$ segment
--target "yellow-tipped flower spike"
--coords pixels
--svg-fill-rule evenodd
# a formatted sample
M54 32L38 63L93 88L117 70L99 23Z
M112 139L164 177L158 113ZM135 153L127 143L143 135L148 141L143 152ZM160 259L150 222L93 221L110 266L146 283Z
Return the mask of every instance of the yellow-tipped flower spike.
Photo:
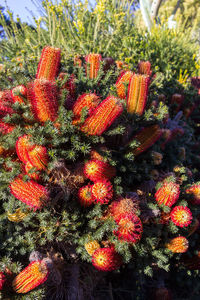
M85 61L89 64L89 77L90 79L94 79L98 76L98 72L100 68L100 62L102 59L101 55L99 54L90 53L90 54L85 57ZM87 71L87 65L86 67L86 73Z
M120 98L125 99L126 97L126 89L125 85L127 84L128 85L130 79L133 75L133 72L131 71L124 71L126 72L122 72L118 79L116 83L117 93Z
M92 241L91 241L85 244L85 248L88 253L88 254L92 256L95 251L95 250L100 248L100 243L99 245L98 241L94 240Z

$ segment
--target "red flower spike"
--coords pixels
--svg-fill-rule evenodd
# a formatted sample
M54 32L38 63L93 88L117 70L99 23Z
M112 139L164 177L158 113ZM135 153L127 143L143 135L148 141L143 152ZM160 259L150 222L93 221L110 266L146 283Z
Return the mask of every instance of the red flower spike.
M134 74L131 78L129 82L127 100L127 111L132 114L135 113L141 116L143 114L145 107L147 99L149 82L149 76L145 75Z
M170 214L172 222L177 226L182 227L186 227L191 224L192 218L192 214L189 208L187 207L181 206L177 206L175 207L174 207Z
M133 140L136 139L140 144L137 148L132 150L132 153L136 156L147 150L149 148L161 137L162 133L162 131L158 125L153 125L143 129L137 134L134 136Z
M81 117L81 113L84 108L87 108L89 116L90 115L91 115L95 108L99 105L100 101L100 99L97 95L93 93L87 94L86 93L80 96L79 96L75 103L74 103L72 111L73 111L75 117Z
M159 205L163 204L164 205L170 207L178 200L180 194L180 190L179 185L173 182L166 182L162 185L163 186L159 188L155 194L155 199Z
M194 199L191 200L192 203L196 205L200 205L200 184L195 184L193 185L187 189L186 188L186 193L191 194L193 194L194 198Z
M32 150L35 146L30 142L31 136L29 135L24 135L20 137L19 137L16 143L16 150L18 157L22 162L26 164L29 161L28 152Z
M32 110L35 117L39 122L54 121L56 120L57 116L58 107L57 96L57 89L56 84L47 80L41 79L37 79L33 82L29 84L27 90L28 99L30 100L32 106Z
M48 269L45 263L44 263L40 260L31 262L24 270L23 270L16 276L12 283L13 288L16 293L20 293L24 294L32 290L46 281L48 277L49 273Z
M10 184L10 190L12 195L16 197L16 198L35 210L40 209L45 205L49 197L49 194L46 188L32 180L25 182L19 177L16 177Z
M93 184L91 188L92 194L97 203L104 204L106 204L112 199L113 195L113 188L111 182L106 180L100 180L102 181L98 181L94 184Z
M100 68L100 61L102 61L102 58L100 54L95 54L91 53L85 57L85 61L89 64L89 77L90 79L94 79L98 76L98 72ZM88 68L86 65L86 74L87 72L87 68Z
M0 272L0 292L2 290L5 282L6 282L6 278L3 272Z
M0 91L0 118L2 118L9 114L10 115L11 115L16 112L12 109L13 100L11 95L11 91L7 90L3 91Z
M5 135L10 133L14 130L15 126L7 123L1 122L0 123L0 134Z
M122 260L121 256L117 253L113 247L109 247L105 248L100 248L95 251L92 256L92 263L94 267L100 271L112 271L118 269L122 264Z
M132 217L139 209L139 207L138 198L131 197L127 197L125 198L120 198L116 201L113 201L110 206L109 209L110 212L112 216L115 220L119 220L122 216L127 216Z
M25 86L21 85L18 86L12 89L11 93L12 97L14 103L18 102L20 103L24 103L24 101L23 97L26 97L27 93L27 90Z
M116 171L114 167L109 164L109 163L97 160L91 160L86 163L85 164L84 169L84 173L86 177L95 182L99 180L105 179L110 179L116 175Z
M184 253L188 250L189 244L188 239L183 236L178 236L180 237L176 237L170 240L170 242L166 244L166 248L173 252L174 253Z
M137 243L141 238L142 233L143 231L142 224L140 219L137 215L133 214L132 216L123 216L116 221L116 222L118 225L118 229L113 233L121 240L126 241L130 243Z
M81 187L78 192L78 198L81 205L81 206L86 207L91 206L94 202L95 199L94 198L91 191L91 187L90 185L86 185L86 186Z
M46 147L37 145L32 150L28 152L28 159L31 164L36 168L39 170L45 170L48 163L48 155Z
M36 181L39 181L40 179L40 175L38 173L34 172L29 172L35 167L29 162L27 162L24 167L24 170L26 174L27 175L32 179Z
M113 96L109 96L98 105L91 116L88 117L84 123L81 128L82 131L89 135L96 135L100 136L115 120L123 111L123 107L121 103L120 104L117 98Z
M151 70L151 63L148 61L140 61L138 65L138 73L141 74L147 75L151 75L152 71Z
M50 46L47 46L43 48L40 60L37 71L36 79L45 79L50 81L54 81L58 73L60 64L60 59L61 51L59 48L55 48Z
M128 84L129 82L131 77L133 76L133 72L131 71L125 71L123 72L122 72L118 79L116 83L117 93L120 98L125 99L126 97L126 91L125 84L129 85Z

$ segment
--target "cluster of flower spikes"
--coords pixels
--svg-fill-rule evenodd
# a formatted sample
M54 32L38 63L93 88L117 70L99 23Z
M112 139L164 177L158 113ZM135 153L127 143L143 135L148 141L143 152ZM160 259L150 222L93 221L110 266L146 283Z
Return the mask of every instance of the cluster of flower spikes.
M49 271L47 266L43 260L35 260L37 261L33 261L15 277L12 283L12 286L15 292L18 293L23 294L27 293L37 287L43 283L48 279Z
M46 147L38 145L31 143L31 136L27 135L24 135L19 137L16 143L16 150L18 157L22 162L22 168L23 172L13 180L10 184L10 190L13 195L19 200L23 202L35 210L42 208L46 204L49 197L49 193L47 189L42 185L36 182L40 179L40 175L34 171L32 174L31 170L34 168L38 171L45 170L48 163L48 156ZM23 175L25 174L32 178L28 181L23 181Z

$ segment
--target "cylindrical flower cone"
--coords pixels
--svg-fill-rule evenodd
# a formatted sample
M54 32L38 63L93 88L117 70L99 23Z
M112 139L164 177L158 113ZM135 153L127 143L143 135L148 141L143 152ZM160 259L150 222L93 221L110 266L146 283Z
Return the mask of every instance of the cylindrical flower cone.
M35 146L35 145L31 143L30 138L31 140L31 136L29 135L24 135L20 137L19 137L16 143L16 150L18 157L22 162L26 164L29 160L28 152L32 150Z
M140 61L138 65L138 73L140 74L147 75L151 75L152 71L151 70L151 63L148 61Z
M28 84L27 92L28 98L31 103L33 113L36 119L40 122L52 121L52 122L56 120L57 116L58 107L57 94L57 89L56 84L50 81L43 79L37 79L33 82Z
M166 248L168 249L174 253L184 253L188 250L189 244L188 239L183 236L178 236L180 237L176 237L170 240L169 243L166 244Z
M180 191L179 185L173 182L165 182L157 191L155 194L155 198L158 204L160 205L162 204L166 206L170 207L177 201L179 197Z
M75 117L77 118L81 117L81 113L84 108L85 108L88 110L88 114L91 115L95 108L99 105L100 101L100 99L95 93L91 93L87 94L86 93L80 96L79 96L75 103L74 103L72 111L73 111Z
M153 125L143 129L137 134L136 134L132 140L137 140L140 144L138 147L132 150L132 153L136 156L147 150L149 148L161 137L162 133L162 131L158 125Z
M19 85L12 89L11 93L14 104L15 102L24 103L24 101L23 97L26 97L27 93L27 90L25 86L23 85Z
M37 181L40 180L40 175L38 173L34 172L32 172L32 169L35 168L28 160L24 166L24 170L26 174L27 175L32 179Z
M18 274L13 281L12 285L15 292L24 294L27 293L43 283L47 280L49 273L48 269L45 263L44 263L40 260L36 261L34 261L30 263L27 267Z
M19 177L16 177L10 184L10 190L12 195L16 197L16 198L35 210L40 209L44 206L45 206L47 202L49 197L49 193L47 189L43 186L39 184L32 180L25 182Z
M97 160L90 160L84 164L84 173L86 177L95 182L96 181L105 179L110 179L116 175L116 171L115 167L111 166L109 163Z
M192 220L192 214L189 208L187 207L181 206L177 206L173 208L170 214L172 222L177 226L182 227L186 227L190 225Z
M126 97L126 89L125 85L127 85L127 88L131 77L133 76L133 72L131 71L124 71L124 73L123 71L117 80L116 85L117 93L120 98L125 99Z
M118 228L114 233L120 240L126 241L130 243L137 243L141 238L141 237L143 230L142 223L140 219L137 215L133 214L131 215L133 216L125 216L119 217L116 221Z
M115 251L114 247L109 247L105 248L100 248L95 251L92 256L92 263L94 267L100 271L112 271L118 269L122 264L122 259L120 255Z
M98 76L98 72L100 68L100 63L102 60L102 58L100 54L95 54L91 53L85 57L85 61L89 64L89 74L88 74L90 79L94 79ZM86 66L86 74L87 72L88 66Z
M109 96L98 105L91 116L89 116L81 127L81 130L85 133L89 135L101 135L104 131L108 129L108 128L123 111L123 107L116 97L112 96Z
M33 166L39 170L45 170L48 163L48 155L46 147L42 146L36 145L32 150L28 152L28 157L29 161Z
M50 46L45 46L47 47L43 48L39 64L38 66L36 78L39 79L45 79L50 81L54 81L58 73L60 64L60 59L61 51L59 48L55 48Z
M149 76L145 75L134 74L131 78L129 82L127 100L127 111L132 114L134 113L140 115L140 116L143 114L145 107L147 99L149 82Z
M200 184L193 184L193 185L186 189L186 193L188 194L192 194L194 198L192 199L191 200L192 203L196 205L200 205Z
M100 248L100 243L99 245L98 241L94 240L92 241L91 241L85 244L85 248L88 253L88 254L92 256L95 251L96 250Z
M110 182L107 180L100 180L102 181L97 181L96 183L92 185L91 192L92 190L92 194L97 203L103 204L107 204L112 198L113 194L113 188L111 182Z
M94 198L92 194L91 187L90 185L86 185L86 186L81 187L78 192L78 198L81 205L81 206L86 207L91 206L94 202L95 199Z

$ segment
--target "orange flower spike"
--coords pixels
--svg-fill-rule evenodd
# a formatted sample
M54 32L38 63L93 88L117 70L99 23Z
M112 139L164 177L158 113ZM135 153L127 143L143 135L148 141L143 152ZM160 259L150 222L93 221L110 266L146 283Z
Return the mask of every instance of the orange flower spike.
M136 156L147 150L149 148L161 137L162 133L162 131L158 125L153 125L143 129L137 134L135 135L133 139L136 139L140 144L137 148L132 150L132 153Z
M16 293L20 293L24 294L32 290L46 281L48 277L49 273L48 269L45 263L44 264L41 260L37 260L32 262L23 270L16 276L12 283L13 288Z
M170 242L166 244L166 248L173 252L174 253L184 253L188 250L189 244L188 239L183 236L178 236L180 237L176 237L170 240Z
M25 86L21 85L18 86L12 89L11 93L14 104L15 102L24 103L24 101L23 97L26 97L27 93L27 90Z
M100 103L100 99L96 94L92 93L88 94L84 94L78 97L78 98L74 104L73 107L72 111L73 111L75 117L81 117L81 113L84 108L87 108L88 110L89 115L91 115L91 114L94 110L99 104Z
M138 73L141 74L147 75L151 75L152 71L151 70L151 63L148 61L140 61L138 65Z
M139 205L138 198L134 197L127 197L125 198L120 198L116 201L113 201L110 206L109 209L110 212L113 218L116 220L123 216L128 216L132 217L138 210L139 212Z
M115 120L123 111L123 107L121 103L120 104L117 98L113 96L109 96L98 105L92 114L92 115L87 118L81 128L82 131L89 135L96 135L100 136Z
M37 71L36 78L37 79L45 79L50 81L54 81L58 73L60 62L61 51L59 48L55 48L50 46L47 46L43 48L40 60Z
M32 180L25 182L19 177L16 177L10 184L10 190L12 195L16 197L16 198L35 210L40 209L45 205L49 197L49 194L47 189L43 186L39 184Z
M186 227L191 224L192 218L192 214L189 208L187 207L181 206L177 206L175 207L174 207L170 214L172 222L177 226L182 227Z
M130 79L133 75L133 72L131 71L124 71L126 72L122 72L118 79L116 83L117 93L120 98L125 99L126 97L126 91L125 84L129 85L128 84Z
M100 248L100 243L99 245L98 241L94 240L92 241L91 241L87 243L84 245L86 250L88 253L88 254L92 256L95 251L96 250Z
M163 204L164 205L170 207L178 200L180 193L180 189L178 184L171 182L166 182L162 185L163 186L159 188L155 194L155 199L159 205Z
M31 172L31 168L32 169L35 167L29 162L27 162L24 166L24 170L26 174L27 175L32 179L36 181L40 180L40 176L39 174L35 172Z
M118 223L118 229L113 233L121 240L126 241L130 243L134 243L138 242L141 238L141 237L143 230L142 224L140 219L137 215L133 214L132 216L125 216L119 217L116 221L117 225Z
M112 271L118 269L122 264L122 257L115 251L114 247L108 247L106 248L100 248L95 251L92 256L92 263L94 267L100 271Z
M129 82L127 100L127 111L132 114L135 113L141 116L143 114L145 107L147 99L149 82L149 76L145 75L134 74L131 78Z
M43 79L37 79L33 82L29 84L27 90L28 98L30 101L32 106L32 110L35 117L39 122L54 121L56 120L57 116L58 107L57 96L57 89L56 84L47 80Z
M96 181L101 180L105 178L110 179L116 175L116 169L112 166L109 163L97 160L90 160L84 164L84 173L86 177L95 182Z
M30 140L31 138L31 136L29 135L24 135L20 137L19 137L16 143L16 150L18 157L22 162L26 164L29 160L28 153L30 151L35 147L34 144L32 144Z
M192 203L196 205L200 205L200 184L194 184L191 186L187 189L186 188L186 193L188 194L192 194L194 197L195 198L191 200Z
M91 206L94 202L95 199L94 198L92 194L91 187L90 185L86 185L86 186L81 187L78 192L78 198L81 205L81 206L86 207L87 207Z
M100 54L95 54L91 53L85 57L85 61L89 64L89 77L90 79L94 79L98 76L98 72L100 68L100 61L102 61L102 58ZM86 74L87 72L87 68L88 68L86 65Z
M29 161L33 166L39 170L45 170L48 163L48 155L46 147L37 145L32 149L34 150L29 151L28 154Z
M111 182L107 180L100 180L102 181L98 181L94 184L93 184L91 189L92 193L93 196L97 203L104 204L106 204L112 199L113 195L113 188Z

